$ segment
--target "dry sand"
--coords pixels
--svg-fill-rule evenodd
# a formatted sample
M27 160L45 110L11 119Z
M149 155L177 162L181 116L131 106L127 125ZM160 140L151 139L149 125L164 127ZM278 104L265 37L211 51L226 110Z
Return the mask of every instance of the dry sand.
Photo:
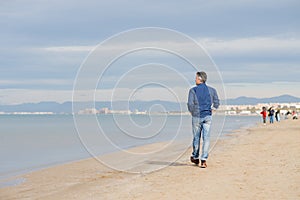
M230 138L219 141L216 148L211 152L208 162L208 168L202 169L189 162L190 150L183 155L180 159L171 165L160 170L146 174L136 174L114 171L100 164L94 159L89 159L53 167L20 176L27 180L19 185L0 189L0 200L21 199L80 199L84 200L91 199L300 199L300 120L286 120L279 123L262 125L233 134ZM171 164L167 162L152 163L163 166Z

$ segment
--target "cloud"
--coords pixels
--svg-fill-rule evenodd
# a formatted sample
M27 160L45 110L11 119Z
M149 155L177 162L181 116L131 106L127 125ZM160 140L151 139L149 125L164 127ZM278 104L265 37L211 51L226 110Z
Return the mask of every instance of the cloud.
M2 94L0 98L0 103L4 105L9 105L25 103L37 103L43 101L54 101L62 103L66 101L70 101L72 96L72 91L70 90L45 90L25 89L0 89L0 93Z
M295 82L299 81L300 45L300 38L294 37L295 38L271 36L273 37L263 37L241 38L232 39L228 40L224 39L207 38L202 40L200 38L198 41L204 41L203 46L207 48L209 53L220 69L225 83L235 82L240 83L244 82L261 83L266 83L268 84L274 81L284 81Z
M243 55L244 56L273 55L275 56L279 54L282 55L298 56L300 53L300 38L282 37L271 36L269 37L257 37L237 38L233 39L211 38L196 38L196 42L203 47L209 51L211 55L216 56L227 56L234 57ZM163 41L147 42L136 42L136 45L131 43L135 41L121 41L117 45L116 43L105 47L106 50L112 52L136 46L141 46L146 48L144 49L151 47L156 48L165 47L169 47L165 50L180 49L192 56L197 56L191 47L190 43L179 41ZM90 52L98 46L94 44L95 45L69 46L52 46L41 48L41 50L49 51L54 52L68 53L75 52ZM140 52L142 54L143 49L141 49ZM146 53L144 56L148 55Z
M282 55L293 55L295 56L300 54L300 38L288 38L266 37L252 37L248 38L240 38L225 40L214 38L208 38L198 39L199 42L203 43L206 48L210 51L212 55L217 56L228 56L233 57L242 55L246 56L261 55L265 56L266 54L275 56L279 54Z
M200 43L208 50L214 60L221 61L219 66L225 82L268 82L276 80L281 81L289 80L294 82L298 80L297 71L299 66L298 56L300 53L300 38L274 37L259 37L228 39L206 38L198 38L196 41ZM30 48L28 54L20 62L19 66L14 66L15 70L8 74L10 70L1 67L2 75L2 88L13 88L11 87L23 88L36 87L71 88L71 82L84 59L84 55L88 55L89 52L97 46L94 43L89 45L73 46L68 45L62 46L51 46ZM109 68L103 78L111 87L118 79L122 75L138 65L154 62L164 64L176 70L188 79L193 76L194 70L179 58L166 52L157 50L141 49L140 51L134 52L119 60ZM154 43L145 42L138 45L147 47L152 46L166 46L170 49L180 49L188 54L192 57L197 57L190 44L181 42L167 41L162 40ZM168 80L172 83L172 77L168 77L168 73L158 73L157 70L149 70L145 72L149 77L154 76L156 80L163 79ZM110 54L132 45L127 41L108 46L108 50ZM143 78L143 71L139 74L134 74L127 83L131 82L136 78ZM214 70L204 69L210 73L210 81L214 81ZM295 60L285 57L290 54L295 55ZM283 68L290 69L283 74L281 73ZM267 58L262 59L252 59L258 56ZM230 59L222 62L223 57L229 57ZM22 54L25 49L20 49L18 53ZM16 75L15 71L22 72ZM277 59L280 54L280 60ZM38 56L33 55L38 54Z
M70 0L60 1L56 0L48 1L26 0L28 1L13 0L15 1L0 1L0 23L4 28L0 33L1 38L6 38L2 42L19 45L24 43L29 44L55 44L60 45L63 43L79 45L88 42L93 42L101 40L113 34L132 28L150 26L156 26L172 28L186 33L194 37L200 35L205 37L209 36L233 38L238 37L267 35L288 32L299 33L298 19L299 17L299 1L295 0L281 0L275 1L265 0L261 1L257 0L253 1L249 0L243 1L236 0L222 1L218 0L208 1L179 1L175 2L170 0L149 2L136 0L127 2L118 0L106 1L88 0L90 1L74 1Z
M227 97L230 98L235 98L241 96L245 96L256 97L260 98L277 96L285 94L294 95L292 96L300 97L300 90L296 89L300 87L300 82L277 82L273 81L275 82L265 83L242 82L240 83L229 83L225 84L225 88Z
M88 45L84 46L53 46L42 48L39 49L52 52L58 52L62 53L67 52L65 53L80 52L89 52L93 50L96 46L91 45Z
M270 0L248 0L242 1L236 0L220 1L216 0L208 1L181 1L175 2L170 0L149 2L136 0L127 2L118 0L106 1L91 0L87 1L79 1L67 0L63 1L13 0L13 1L0 1L0 24L2 28L0 34L0 83L2 88L27 89L42 100L46 94L38 92L38 89L50 91L58 95L58 101L62 97L69 98L53 91L71 90L71 82L75 77L81 63L88 54L98 43L115 34L132 28L154 26L170 28L184 33L194 38L206 48L220 69L226 84L241 84L245 90L239 91L236 86L230 85L229 95L235 91L241 93L255 91L251 85L244 86L243 83L259 84L255 89L286 86L288 91L297 91L297 87L292 84L277 84L276 82L297 83L299 75L300 51L299 0L279 0L275 2ZM156 61L173 67L179 70L185 77L193 79L194 69L185 67L182 62L175 59L167 61L171 56L161 52L155 55L149 51L140 51L116 64L115 69L109 70L104 80L115 80L133 66L153 62L154 57L160 57ZM171 49L181 49L186 52L192 57L200 57L191 46L178 42L157 41L157 45L167 46ZM110 47L110 54L131 44L124 42ZM172 77L168 77L166 73L155 73L155 78L165 78L172 82ZM28 95L20 90L14 90L21 94ZM143 43L147 46L152 46L156 44ZM209 73L211 78L216 74ZM109 83L106 89L111 89ZM16 94L16 98L23 99ZM18 99L11 98L12 102Z
M30 79L24 80L17 79L19 80L13 79L4 79L0 80L0 88L6 89L7 88L33 88L31 89L36 88L34 89L41 88L45 89L54 88L61 89L66 87L67 85L70 89L72 86L74 81L71 79Z

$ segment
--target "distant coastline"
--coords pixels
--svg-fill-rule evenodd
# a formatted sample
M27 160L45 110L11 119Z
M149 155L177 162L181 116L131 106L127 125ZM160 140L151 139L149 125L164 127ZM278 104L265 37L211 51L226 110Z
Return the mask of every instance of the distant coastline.
M186 106L186 102L175 102L156 100L154 101L131 101L101 102L102 101L94 102L66 102L62 103L54 102L25 103L16 105L0 105L0 114L26 115L30 114L37 115L67 114L144 114L148 115L149 113L154 114L184 115L189 114ZM249 97L240 97L233 99L221 100L221 105L218 110L218 114L224 113L230 115L253 115L258 114L263 106L270 107L272 106L280 109L283 114L289 110L300 111L300 98L295 97L288 95L281 95L281 96L269 98L261 98L261 99ZM153 105L159 105L162 107L153 108Z

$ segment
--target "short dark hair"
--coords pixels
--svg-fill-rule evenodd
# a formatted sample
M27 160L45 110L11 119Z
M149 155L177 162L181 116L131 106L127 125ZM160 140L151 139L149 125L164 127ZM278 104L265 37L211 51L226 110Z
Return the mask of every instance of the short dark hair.
M202 81L203 82L205 83L207 80L207 74L203 71L199 72L196 73L196 74Z

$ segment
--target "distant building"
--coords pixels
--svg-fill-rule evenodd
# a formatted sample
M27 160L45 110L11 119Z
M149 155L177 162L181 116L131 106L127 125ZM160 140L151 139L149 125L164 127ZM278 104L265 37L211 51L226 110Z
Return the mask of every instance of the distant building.
M109 109L107 108L103 108L99 110L99 114L109 114Z
M87 108L83 110L81 110L77 113L79 114L98 114L99 112L97 109L93 108Z
M245 110L243 110L238 114L243 115L251 115L252 114L251 111Z

